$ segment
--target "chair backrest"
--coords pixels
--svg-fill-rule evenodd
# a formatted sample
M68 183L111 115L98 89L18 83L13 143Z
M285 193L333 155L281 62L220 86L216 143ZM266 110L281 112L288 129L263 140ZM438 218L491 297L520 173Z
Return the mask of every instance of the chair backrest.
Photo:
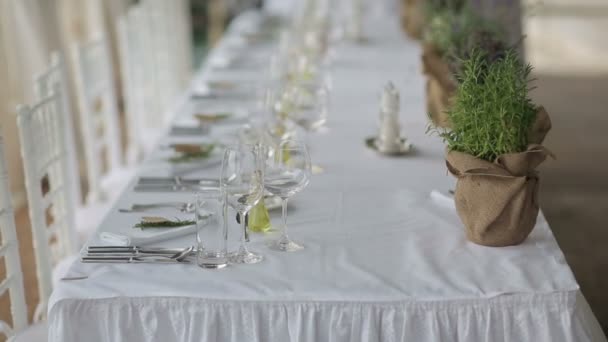
M129 18L126 16L120 16L117 20L117 25L116 30L118 45L119 58L121 70L121 78L127 130L127 153L126 160L128 164L132 165L136 163L145 152L144 132L147 125L144 119L150 114L146 112L146 77L144 63L149 63L141 48L142 40L137 38L137 31L132 18L133 14L128 14Z
M98 38L87 43L74 46L74 55L76 68L75 73L83 144L87 166L87 178L89 189L87 196L87 202L94 202L102 200L104 196L101 185L105 176L122 164L121 143L118 121L118 111L113 74L113 68L106 38Z
M6 322L0 321L0 333L10 337L14 332L19 331L27 326L27 307L25 301L23 278L20 260L19 251L10 193L6 163L4 156L4 146L2 136L0 136L0 256L4 257L6 276L3 280L0 280L0 296L8 291L11 305L12 327Z
M130 7L126 14L118 19L116 29L118 39L123 91L126 108L127 136L127 160L132 164L141 153L145 154L151 150L155 142L172 118L191 76L191 62L192 47L189 22L187 0L166 1L162 0L144 0Z
M33 244L35 254L40 302L36 310L35 318L42 317L46 312L46 305L52 289L52 270L54 265L64 258L77 252L78 246L74 222L74 211L71 188L75 180L69 178L66 146L63 138L65 125L61 99L57 91L52 91L49 96L44 97L30 106L18 106L18 122L21 150L23 160L30 221L31 221Z
M143 0L142 4L146 9L152 21L156 25L151 26L154 42L154 51L159 69L157 74L160 93L163 100L163 108L170 108L178 94L182 92L189 79L192 63L191 59L192 51L189 14L186 0L167 1L161 0Z
M80 180L77 148L75 137L74 117L72 113L69 98L69 90L67 82L67 74L64 59L60 52L55 51L51 55L50 65L46 70L35 77L34 88L34 92L36 101L49 96L55 88L59 91L62 102L63 113L65 117L63 121L65 126L64 129L64 137L65 141L68 166L68 170L71 179ZM73 193L71 198L75 201L74 206L76 207L80 206L82 199L82 194L80 182L79 180L72 188Z

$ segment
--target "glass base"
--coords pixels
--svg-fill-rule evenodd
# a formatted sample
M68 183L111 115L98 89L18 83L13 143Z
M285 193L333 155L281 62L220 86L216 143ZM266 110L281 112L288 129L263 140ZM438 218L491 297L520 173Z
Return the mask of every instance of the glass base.
M225 263L220 264L202 263L198 263L198 266L202 268L211 269L219 269L224 268L229 264Z
M239 252L230 253L229 256L229 260L231 263L238 264L254 264L259 262L263 260L263 256L249 251L237 251Z
M300 244L290 240L289 239L281 238L281 239L274 241L273 241L269 244L269 248L274 250L288 252L293 252L298 251L304 249L304 246Z

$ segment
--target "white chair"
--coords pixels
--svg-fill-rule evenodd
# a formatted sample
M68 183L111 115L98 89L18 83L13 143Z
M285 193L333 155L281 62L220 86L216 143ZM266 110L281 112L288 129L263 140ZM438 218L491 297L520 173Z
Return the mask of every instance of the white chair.
M51 54L51 62L49 66L46 70L35 77L34 87L35 99L40 100L51 95L52 92L56 92L61 100L61 112L57 115L61 115L61 121L64 126L63 133L67 164L68 179L73 181L69 188L73 191L71 198L74 203L70 206L74 207L76 228L79 233L79 241L81 244L85 242L101 221L109 208L108 204L102 203L83 203L78 158L78 152L76 146L74 119L68 98L68 91L66 65L62 56L58 51Z
M72 193L72 198L74 201L74 207L79 207L83 201L80 180L80 176L78 160L78 154L75 136L74 119L71 109L69 98L69 89L67 83L67 74L64 59L60 52L55 51L51 55L50 65L46 70L36 76L34 80L34 89L35 99L39 100L50 95L53 90L57 87L61 98L64 117L64 135L69 177L77 181L75 185L71 187Z
M132 7L130 11L141 17L134 21L140 35L147 35L147 54L154 64L151 74L155 76L155 82L161 111L164 115L173 105L177 97L184 90L188 83L192 65L191 58L192 50L190 28L190 23L187 0L176 0L172 1L158 0L143 0L137 5ZM165 117L166 120L172 117Z
M145 39L141 34L148 35L147 31L139 33L138 24L141 19L137 10L129 10L128 14L117 19L117 35L119 58L121 70L121 79L127 129L127 165L133 165L151 152L162 133L162 118L157 116L153 105L156 100L156 96L151 96L149 89L154 85L149 80L151 70L146 66L151 63L150 59L146 56L144 47Z
M74 227L74 211L71 186L75 183L69 177L66 146L64 138L64 126L62 112L62 102L58 91L51 91L49 95L29 106L19 106L17 110L20 141L24 167L25 180L35 256L40 301L33 316L37 322L46 315L46 306L52 290L53 279L59 279L64 275L77 254L79 244Z
M191 41L186 0L165 1L161 0L142 0L138 4L131 6L125 15L118 19L116 29L118 40L120 60L128 129L128 137L129 155L136 156L140 150L146 155L150 152L163 132L169 124L179 106L183 104L183 95L191 76ZM126 159L133 160L133 156Z
M11 307L12 327L6 322L0 321L0 336L12 338L10 341L20 340L14 334L22 332L24 336L29 336L22 341L46 341L46 330L44 324L39 324L27 329L27 308L25 300L24 284L23 279L19 251L19 247L17 238L10 193L6 163L4 156L4 146L2 136L0 136L0 252L0 256L4 256L4 261L6 273L6 278L0 282L0 296L8 291ZM35 333L44 338L34 339Z
M82 45L77 45L73 48L76 68L75 73L81 124L81 130L87 167L87 177L89 188L86 198L86 203L90 204L102 202L111 203L121 193L133 174L133 170L128 169L123 166L121 149L121 139L118 121L119 117L113 77L113 68L107 43L106 38L99 38Z

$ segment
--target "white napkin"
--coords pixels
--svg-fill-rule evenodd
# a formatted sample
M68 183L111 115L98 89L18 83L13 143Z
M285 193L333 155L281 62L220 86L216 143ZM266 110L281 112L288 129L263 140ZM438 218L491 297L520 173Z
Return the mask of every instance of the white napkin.
M451 209L455 211L456 209L454 201L454 197L450 194L446 194L437 190L433 190L430 192L430 196L433 201L440 206Z
M112 245L144 245L158 242L195 233L196 231L196 224L182 227L162 229L158 228L148 228L157 231L155 232L143 232L140 234L124 234L108 232L103 232L99 233L99 239Z

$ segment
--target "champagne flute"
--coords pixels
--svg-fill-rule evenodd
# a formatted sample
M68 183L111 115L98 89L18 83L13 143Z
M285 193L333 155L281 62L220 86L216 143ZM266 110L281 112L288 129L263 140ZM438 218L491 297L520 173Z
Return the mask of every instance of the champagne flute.
M305 188L309 183L311 175L311 168L310 157L306 146L304 142L297 140L284 140L274 149L269 149L265 159L266 161L264 177L264 186L266 190L282 199L282 215L283 225L281 235L279 239L271 243L270 248L282 251L291 252L303 249L302 245L290 239L287 232L287 207L288 199Z
M247 213L262 199L264 191L263 182L263 164L260 157L260 147L257 145L241 145L237 147L230 147L226 149L223 157L221 175L220 180L221 188L225 197L225 202L231 207L236 210L241 217L246 217ZM251 264L259 262L264 258L261 255L250 251L247 246L248 236L247 228L245 220L240 220L242 232L241 244L239 250L230 254L230 261L233 263L242 263Z

